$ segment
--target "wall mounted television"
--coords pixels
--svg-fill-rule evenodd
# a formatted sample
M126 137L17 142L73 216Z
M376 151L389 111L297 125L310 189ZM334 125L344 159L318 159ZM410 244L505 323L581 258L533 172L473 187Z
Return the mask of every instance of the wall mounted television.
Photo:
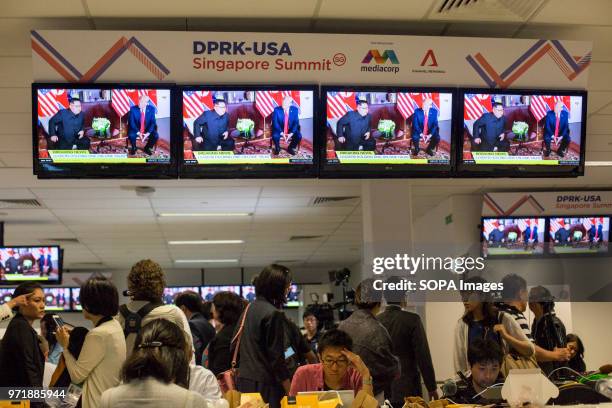
M322 178L428 177L449 177L453 166L454 150L452 134L456 95L455 89L440 88L343 86L324 86L321 91L322 101L320 155L320 174Z
M0 248L0 284L7 285L14 285L28 281L35 281L47 284L60 284L62 280L62 252L59 246L6 246Z
M32 83L33 170L39 178L85 178L89 177L110 178L176 178L176 137L176 125L171 84L129 84L111 83L85 84L51 83Z
M316 144L318 97L318 87L310 85L235 85L229 86L209 85L180 86L178 103L181 111L181 134L182 152L179 173L181 178L243 178L316 177L318 153Z
M584 174L587 97L586 91L552 90L512 90L462 89L459 95L460 100L458 117L464 120L457 120L457 175L471 177L576 177Z

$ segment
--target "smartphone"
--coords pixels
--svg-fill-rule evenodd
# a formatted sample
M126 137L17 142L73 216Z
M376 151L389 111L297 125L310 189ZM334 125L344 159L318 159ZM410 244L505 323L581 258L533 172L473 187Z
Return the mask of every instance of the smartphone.
M58 327L58 328L62 328L65 324L65 323L61 317L61 316L60 316L56 314L52 315L52 318Z
M285 351L284 356L285 354L285 359L287 359L294 355L295 353L294 349L290 346Z

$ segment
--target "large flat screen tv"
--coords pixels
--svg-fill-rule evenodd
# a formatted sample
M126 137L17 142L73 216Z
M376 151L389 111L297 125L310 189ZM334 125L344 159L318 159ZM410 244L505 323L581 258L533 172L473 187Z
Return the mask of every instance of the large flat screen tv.
M199 287L194 286L192 287L168 287L164 288L163 296L163 300L164 304L173 304L175 299L177 295L183 292L190 291L200 294Z
M580 255L609 255L610 217L597 215L595 216L582 216L578 217L574 216L554 217L549 217L549 250L550 254L563 256Z
M543 256L545 245L545 233L546 219L542 217L501 217L499 218L482 218L481 223L481 233L482 255L486 258L517 257L524 257Z
M211 301L216 293L228 291L240 295L240 286L236 285L232 285L228 286L201 286L200 291L203 301Z
M67 177L72 178L90 177L155 178L176 177L175 147L172 136L176 125L173 121L172 86L160 84L83 84L33 83L32 88L33 168L39 178Z
M455 90L442 88L421 88L324 86L322 90L322 115L321 167L321 177L373 178L378 177L449 177L454 159L452 137Z
M582 176L584 171L587 93L582 91L522 90L506 90L472 89L462 91L459 97L461 102L458 116L462 118L456 132L458 139L457 173L462 176L501 177Z
M58 311L67 312L72 311L71 293L71 289L67 287L51 287L42 289L44 290L45 310L48 311Z
M43 283L56 284L61 283L62 275L62 256L60 248L57 246L13 246L9 247L0 247L0 284L9 285L13 285L28 281L37 281Z
M316 87L299 85L283 86L220 86L182 86L180 100L182 115L182 159L179 176L189 178L266 178L289 177L316 177L317 150L315 145L318 92Z

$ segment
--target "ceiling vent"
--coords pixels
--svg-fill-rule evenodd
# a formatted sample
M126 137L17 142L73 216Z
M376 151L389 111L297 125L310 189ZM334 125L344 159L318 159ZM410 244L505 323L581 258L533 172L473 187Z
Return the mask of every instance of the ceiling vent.
M43 206L38 200L34 199L2 199L0 202L0 209L32 209L43 208Z
M546 0L438 0L437 6L433 8L429 16L429 19L461 21L484 21L507 22L523 22L529 19L534 13L538 11Z
M325 235L294 235L296 236L291 236L289 239L289 241L297 241L312 240L319 239L325 237Z
M340 206L352 206L357 204L360 198L359 196L336 196L324 197L318 196L320 197L315 197L309 202L308 207L317 207Z

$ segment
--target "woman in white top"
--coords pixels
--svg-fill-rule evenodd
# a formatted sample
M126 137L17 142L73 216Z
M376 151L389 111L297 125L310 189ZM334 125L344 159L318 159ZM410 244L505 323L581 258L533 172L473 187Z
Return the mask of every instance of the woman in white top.
M471 343L478 338L492 340L499 344L505 353L513 350L522 356L529 357L534 354L535 348L532 342L527 338L519 325L513 317L504 312L500 312L493 306L491 294L476 290L474 291L462 291L461 295L465 309L465 313L457 323L455 330L454 343L454 366L455 372L467 373L470 368L467 357L467 351ZM474 277L464 282L477 285L488 283L482 277Z
M144 325L136 338L134 350L125 363L122 370L122 376L123 384L103 393L100 408L165 407L179 407L183 408L199 407L206 408L210 406L204 397L197 393L188 389L189 383L189 363L192 352L190 343L186 339L183 330L175 324L165 319L156 319Z
M121 367L126 358L126 345L122 326L112 317L118 313L118 293L116 287L107 279L103 277L92 277L81 287L80 296L84 317L92 322L96 327L88 332L77 360L68 349L69 333L65 326L57 330L57 339L64 349L63 354L66 366L72 382L76 384L83 384L83 392L81 398L83 408L97 408L100 403L100 397L104 391L119 384Z

